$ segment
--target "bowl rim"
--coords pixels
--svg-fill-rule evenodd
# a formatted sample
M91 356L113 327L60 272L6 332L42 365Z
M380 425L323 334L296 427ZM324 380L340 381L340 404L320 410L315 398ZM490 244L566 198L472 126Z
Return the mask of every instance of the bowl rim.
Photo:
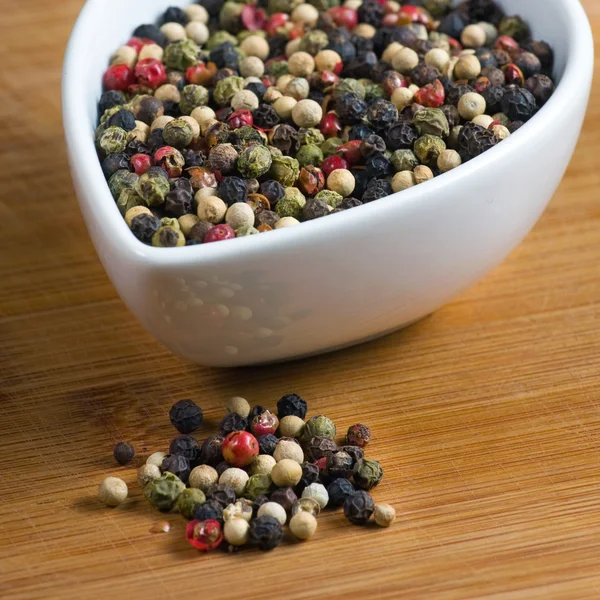
M94 26L93 9L102 4L104 0L87 0L82 8L75 24L67 46L63 68L62 92L63 118L66 142L72 159L70 168L80 180L88 182L89 186L85 194L77 194L80 205L94 203L94 213L102 217L101 228L110 228L113 243L122 253L145 263L163 267L201 264L234 260L243 253L244 257L257 257L304 245L321 237L325 239L335 237L337 230L353 225L368 231L369 222L398 216L415 208L436 200L444 187L459 184L464 180L488 169L492 161L499 162L506 153L515 153L547 127L551 127L553 121L568 112L573 93L584 84L590 83L593 75L594 49L590 24L581 3L570 0L551 0L562 7L568 17L565 27L568 36L566 61L563 74L554 94L540 112L510 137L483 154L453 170L412 188L391 194L377 201L321 219L315 219L300 226L271 231L268 235L250 236L229 240L224 244L214 243L168 249L148 246L133 236L116 206L103 174L89 130L85 99L78 91L77 74L82 69L81 48L88 44L87 31Z

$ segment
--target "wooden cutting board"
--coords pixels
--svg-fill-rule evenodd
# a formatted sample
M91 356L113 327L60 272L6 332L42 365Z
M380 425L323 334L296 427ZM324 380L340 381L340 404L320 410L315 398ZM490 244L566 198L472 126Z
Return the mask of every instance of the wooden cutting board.
M65 42L83 0L3 2L0 23L1 84L0 203L0 595L3 599L105 599L258 598L491 599L600 598L600 475L598 467L600 436L600 94L596 85L579 147L565 179L544 217L520 248L484 281L426 320L377 342L331 355L279 366L236 370L203 369L173 357L145 333L116 296L88 239L71 187L61 128L59 86ZM311 414L326 413L343 429L360 419L375 431L368 455L381 460L387 476L374 493L375 499L396 505L398 522L388 530L350 526L339 513L323 513L314 539L300 545L287 541L274 552L200 555L183 540L183 518L173 515L170 534L150 534L149 529L161 517L147 506L135 481L135 468L116 467L110 454L115 441L130 440L139 452L138 466L149 452L166 448L174 433L166 415L171 402L189 396L204 406L207 422L200 435L215 431L227 396L238 395L271 407L283 393L294 391L308 399ZM95 498L98 483L110 473L124 478L132 490L128 502L115 510L101 507ZM600 35L600 3L584 0L596 33Z

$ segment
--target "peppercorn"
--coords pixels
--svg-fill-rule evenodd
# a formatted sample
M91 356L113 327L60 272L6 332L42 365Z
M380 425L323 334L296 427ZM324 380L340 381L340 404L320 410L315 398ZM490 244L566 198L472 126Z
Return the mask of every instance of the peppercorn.
M243 498L238 500L233 504L228 505L223 511L223 517L225 522L232 519L240 518L249 523L253 515L253 511L254 503L253 503Z
M220 435L215 435L206 439L202 445L200 452L199 462L204 464L214 466L223 460L222 448L224 437Z
M154 453L150 455L146 461L146 464L155 466L160 467L161 464L164 459L167 455L167 453L163 452L154 452Z
M313 436L306 444L306 429L309 423L307 423L304 430L303 439L307 456L312 460L315 461L325 457L330 453L336 451L337 447L334 441L330 437L318 436Z
M197 505L194 511L193 516L194 519L200 521L209 520L213 520L221 524L224 522L223 515L223 507L217 502L213 500L207 499L204 503Z
M369 107L366 113L366 119L375 130L387 130L398 118L398 109L390 102L383 99L376 99Z
M250 406L246 399L237 396L229 399L226 405L229 413L236 413L243 418L247 418L250 412Z
M248 194L247 188L243 179L235 176L231 176L223 178L223 179L219 186L219 196L230 206L237 202L245 202L247 198Z
M270 475L272 470L276 463L275 457L267 454L259 454L254 461L251 466L251 474L265 474Z
M369 182L365 191L362 196L362 202L364 203L373 201L382 198L391 194L392 190L390 183L382 179L374 179Z
M381 527L389 527L395 520L396 516L396 512L393 506L386 504L376 504L374 510L374 518L377 525Z
M279 423L279 427L280 435L284 437L296 438L300 438L302 434L304 427L304 421L300 417L293 415L287 415L281 419Z
M554 84L552 80L545 75L538 74L529 78L525 83L525 87L533 96L539 106L543 106L550 98L554 92Z
M278 438L274 435L270 434L266 434L258 437L259 448L260 454L272 455L275 449L278 442Z
M357 470L354 474L354 480L357 487L364 490L370 490L379 484L383 476L383 471L378 461L363 460L359 465Z
M367 175L371 178L383 178L387 176L390 172L391 166L390 160L383 155L377 155L371 157L367 160L365 164Z
M260 549L264 551L270 550L276 547L280 542L283 536L282 528L278 520L270 516L261 516L253 520L250 524L250 539L252 543Z
M250 476L244 494L245 497L256 502L257 497L268 494L272 486L272 479L270 475L264 474L255 474Z
M125 104L126 100L125 96L123 92L118 90L108 90L103 92L98 103L98 115L101 116L108 110L114 107L120 106Z
M325 473L328 479L341 477L348 478L352 477L357 468L357 466L352 456L345 451L337 450L337 451L330 453L326 456Z
M255 437L251 434L242 430L234 430L227 435L223 443L222 448L223 456L228 463L237 467L243 467L251 464L259 453L259 444ZM238 425L247 421L235 413L231 413L228 417L237 417L238 421Z
M458 145L459 149L464 155L467 160L478 156L485 151L494 146L497 142L493 132L474 123L466 123L462 128L458 136Z
M341 477L333 480L327 487L327 491L329 498L329 505L333 507L339 507L343 505L348 497L355 493L355 488L347 478Z
M223 483L219 483L210 487L206 494L206 499L218 504L223 508L236 502L236 493L232 487ZM226 473L229 468L223 473ZM222 473L221 477L223 477Z
M160 466L161 473L169 472L177 476L182 482L187 483L191 471L189 459L182 455L174 454L170 454L165 457Z
M299 463L294 460L284 458L275 465L271 473L272 482L279 487L286 487L290 486L292 487L298 484L302 476L302 469Z
M375 507L372 497L365 491L360 490L347 497L343 504L344 514L347 519L352 523L358 525L363 525L367 523L374 511Z
M185 518L189 520L193 519L197 506L203 504L206 500L205 494L200 489L194 488L186 488L179 495L175 504L175 510L181 514Z
M281 504L273 501L270 501L265 503L260 506L257 512L257 516L260 517L267 516L275 518L281 526L285 525L287 519L287 515L286 511Z
M159 467L151 464L145 464L137 471L137 481L140 486L144 487L150 482L160 477L161 473Z
M169 454L174 455L179 455L183 456L192 462L198 460L200 453L200 447L196 438L191 435L180 435L172 440L169 447Z
M329 502L329 498L326 487L319 483L312 483L303 490L302 494L302 498L311 498L315 500L319 505L321 509L325 508Z
M162 476L149 482L144 489L144 495L149 502L158 509L162 511L166 511L171 510L180 494L185 488L185 484L174 474L170 472L163 472Z
M126 483L121 479L114 477L108 477L101 482L98 491L98 497L101 502L107 506L111 507L115 507L121 504L127 498L128 490Z
M218 481L218 474L214 468L206 464L203 464L193 468L189 476L189 483L190 487L199 489L206 493L211 486L215 485Z

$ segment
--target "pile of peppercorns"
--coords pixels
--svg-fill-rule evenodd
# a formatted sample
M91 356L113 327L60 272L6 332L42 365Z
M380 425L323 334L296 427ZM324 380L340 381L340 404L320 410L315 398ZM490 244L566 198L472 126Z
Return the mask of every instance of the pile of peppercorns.
M395 509L387 504L375 504L369 492L382 480L383 472L379 462L365 459L364 448L372 437L369 428L361 423L348 428L343 445L336 445L336 425L324 415L316 415L305 422L307 403L295 393L281 398L277 404L277 416L261 406L252 407L243 397L233 397L228 403L228 413L220 423L218 434L207 438L201 445L192 434L203 422L203 410L189 399L178 402L170 409L170 421L181 434L172 440L168 453L154 452L138 472L138 479L148 501L161 511L176 511L190 521L186 529L187 540L198 550L212 550L223 542L231 550L250 544L264 550L272 549L282 541L285 523L296 540L310 539L317 529L317 515L327 507L343 507L344 514L351 523L364 526L374 514L374 522L383 527L389 527L396 517ZM116 506L125 500L128 492L126 484L119 478L109 477L100 484L99 497L107 506ZM115 446L114 455L119 464L126 464L133 459L134 451L129 444L121 442Z
M133 235L148 245L167 247L214 242L290 226L352 208L402 191L453 169L498 144L527 122L553 95L553 51L546 42L532 40L529 27L519 16L507 16L493 0L469 0L452 9L452 0L347 0L341 7L338 0L258 0L258 4L219 0L202 0L183 9L170 7L155 24L139 25L126 45L117 49L103 79L96 144L110 190Z

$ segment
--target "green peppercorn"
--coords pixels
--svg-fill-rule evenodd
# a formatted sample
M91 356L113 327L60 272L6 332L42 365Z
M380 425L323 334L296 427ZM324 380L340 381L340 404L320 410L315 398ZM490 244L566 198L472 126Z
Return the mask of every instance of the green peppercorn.
M323 415L315 415L306 422L302 437L303 442L308 442L314 437L324 437L333 440L335 439L336 431L336 426L329 418Z
M320 30L314 30L308 32L303 35L298 50L306 52L314 56L320 51L326 48L329 43L328 37L326 33Z
M144 201L134 189L130 188L124 188L121 192L117 201L117 206L119 209L120 213L124 216L127 211L131 208L136 206L145 205Z
M270 64L268 68L268 73L276 78L282 77L281 76L289 74L288 64L287 61L277 61Z
M361 100L365 100L366 92L365 88L358 80L350 78L346 78L339 81L336 85L333 91L333 95L334 99L339 101L345 93L350 92L358 96Z
M186 147L191 144L194 136L194 132L191 125L183 119L174 119L166 124L163 129L163 140L169 145L181 149Z
M255 499L258 495L268 495L272 485L272 481L270 475L264 474L256 474L249 477L243 496L251 500Z
M243 237L260 233L255 227L250 225L245 225L247 226L243 226L236 229L235 230L236 237Z
M319 129L313 128L300 128L298 132L299 139L301 146L312 144L319 146L324 143L325 139L323 135Z
M185 237L179 228L171 226L161 226L152 237L152 245L158 247L170 247L185 246Z
M427 165L435 166L439 155L446 149L446 145L442 138L428 134L427 133L416 140L414 146L414 152L416 156L422 164Z
M368 102L378 98L385 98L385 91L382 85L373 83L365 85L365 100Z
M205 45L205 49L209 51L227 42L231 43L234 47L238 45L238 41L236 37L230 33L222 30L211 35Z
M185 39L180 41L176 41L168 44L165 50L163 58L163 62L172 70L185 71L190 67L197 65L199 61L198 56L200 49L198 45L191 39Z
M354 480L357 488L368 491L378 485L383 476L383 470L379 462L364 459L366 460L361 461L356 472L354 474Z
M243 4L231 1L227 1L223 5L219 14L219 25L224 30L234 32L240 27L241 23L240 19L243 7Z
M164 472L161 477L149 482L144 489L144 493L147 500L158 509L163 511L167 511L171 509L185 488L185 484L175 475L169 472Z
M530 38L530 30L528 24L519 16L505 16L501 21L498 28L499 35L513 37L518 43L526 39Z
M300 167L304 167L308 165L319 166L324 158L322 150L315 144L309 144L302 146L296 154L296 158L299 163Z
M244 78L235 76L231 76L217 82L213 92L214 99L220 106L224 106L228 105L235 94L244 89Z
M121 169L114 173L109 180L108 185L109 185L109 189L115 201L118 201L123 190L128 189L133 189L136 185L140 177L136 173L123 169Z
M330 190L323 190L314 196L316 200L320 200L326 202L330 206L335 209L340 205L343 200L343 196L337 192Z
M135 190L148 206L159 206L164 203L165 198L170 190L170 185L167 177L157 174L148 172L139 177L135 185Z
M175 509L188 520L192 519L195 511L198 505L203 504L206 500L205 494L202 490L195 488L185 488L178 497L175 505Z
M265 146L259 145L255 145L244 148L238 157L237 168L241 175L249 179L260 177L268 172L272 163L272 157L270 152Z
M102 131L97 141L99 148L107 155L109 154L123 152L127 146L128 136L128 132L119 127L113 126L114 127L109 127Z
M416 113L413 119L413 124L417 129L420 135L429 134L440 137L446 137L450 134L448 119L442 110L438 108L425 108Z
M283 156L281 157L273 157L271 166L269 170L269 174L271 178L279 182L286 187L290 187L293 186L299 175L300 168L298 161L294 158L287 156Z
M302 214L302 210L306 202L305 198L298 188L292 187L286 187L284 197L278 201L276 208L277 214L281 217L293 217L299 220Z
M336 154L338 148L344 143L342 139L337 137L331 137L326 140L323 144L321 144L320 148L323 154L324 158L326 158L335 154Z
M197 107L207 105L209 100L209 93L207 89L200 85L195 85L191 84L184 87L181 93L181 97L179 106L182 114L186 115L190 115L193 110Z

